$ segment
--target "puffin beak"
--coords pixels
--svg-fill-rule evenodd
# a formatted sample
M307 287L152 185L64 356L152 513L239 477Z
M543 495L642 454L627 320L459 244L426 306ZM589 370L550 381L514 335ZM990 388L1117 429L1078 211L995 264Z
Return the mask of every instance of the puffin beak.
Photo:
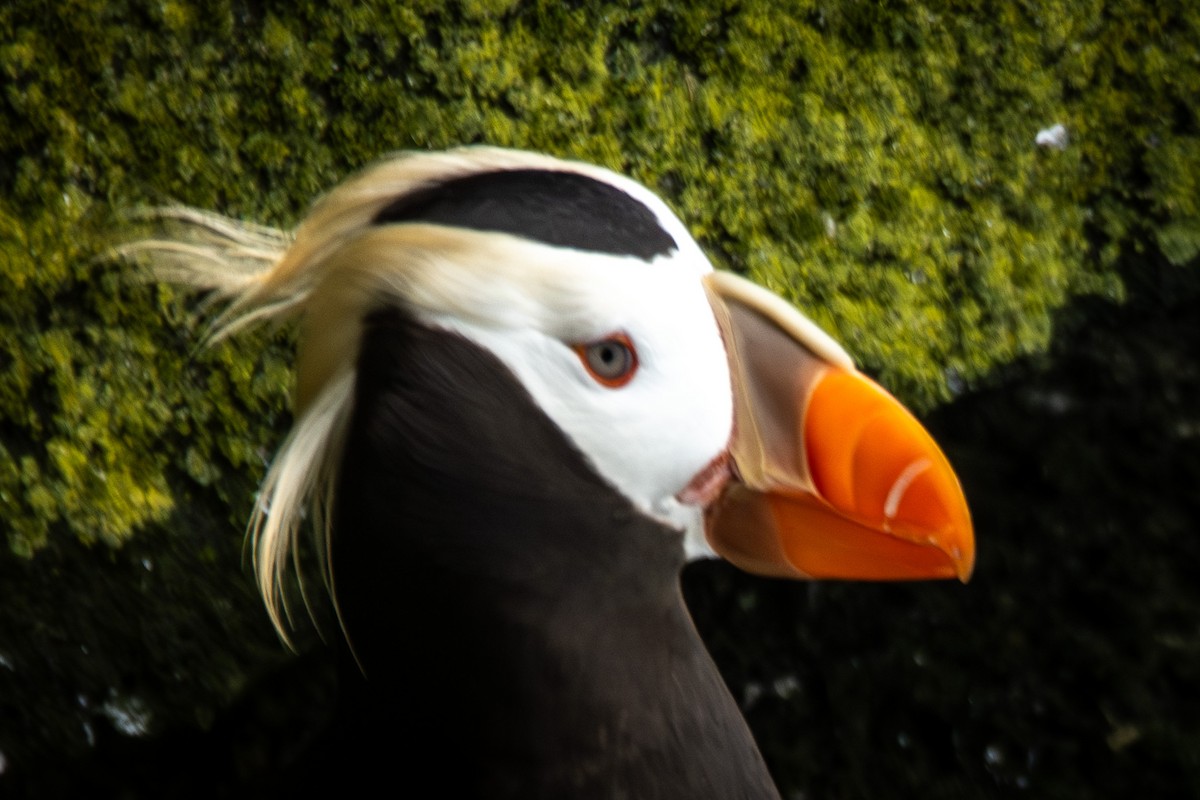
M705 532L711 546L719 554L748 572L778 577L883 580L953 578L968 581L974 565L973 529L963 491L948 461L928 433L898 401L855 369L851 359L830 337L777 296L730 273L714 272L703 278L728 350L734 390L735 425L729 451L732 477L705 509Z

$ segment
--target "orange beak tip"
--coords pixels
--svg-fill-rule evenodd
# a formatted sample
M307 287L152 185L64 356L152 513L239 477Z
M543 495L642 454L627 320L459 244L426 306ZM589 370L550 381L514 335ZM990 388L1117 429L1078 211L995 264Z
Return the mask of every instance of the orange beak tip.
M706 284L728 352L734 391L734 429L729 448L732 469L723 475L702 473L681 495L704 502L707 540L715 551L750 572L781 577L865 580L969 579L974 567L974 538L965 497L950 464L926 430L897 400L854 368L852 360L831 339L779 298L735 276L713 272ZM732 477L724 487L716 477Z
M820 378L809 397L799 434L811 485L747 486L735 478L710 508L710 542L716 551L743 568L759 574L803 578L863 580L919 580L956 578L965 583L973 572L975 555L973 531L965 496L948 461L923 427L890 395L856 371L829 368Z

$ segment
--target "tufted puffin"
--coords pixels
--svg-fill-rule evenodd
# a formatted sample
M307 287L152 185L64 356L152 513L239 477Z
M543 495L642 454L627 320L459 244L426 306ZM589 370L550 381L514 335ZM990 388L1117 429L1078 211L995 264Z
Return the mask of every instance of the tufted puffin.
M256 574L272 621L287 640L286 586L301 530L311 530L348 653L343 695L346 723L323 757L342 759L340 788L383 786L403 797L430 779L443 797L778 798L749 730L698 636L682 599L678 574L687 559L717 555L754 574L801 579L968 579L975 561L972 526L960 484L935 442L896 400L860 373L840 346L783 299L732 273L715 270L679 219L645 186L602 168L520 151L478 147L387 157L331 190L288 234L184 208L163 210L173 236L129 244L125 254L152 262L159 278L214 292L227 303L212 328L219 339L264 320L294 319L298 327L293 427L266 475L250 529Z

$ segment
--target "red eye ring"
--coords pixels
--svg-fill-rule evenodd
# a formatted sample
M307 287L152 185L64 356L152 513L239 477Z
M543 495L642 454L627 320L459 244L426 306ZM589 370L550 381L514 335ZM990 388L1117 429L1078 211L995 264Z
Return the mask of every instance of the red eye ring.
M636 350L631 340L626 334L617 332L597 341L571 345L587 372L596 381L607 388L621 388L632 380L639 366Z

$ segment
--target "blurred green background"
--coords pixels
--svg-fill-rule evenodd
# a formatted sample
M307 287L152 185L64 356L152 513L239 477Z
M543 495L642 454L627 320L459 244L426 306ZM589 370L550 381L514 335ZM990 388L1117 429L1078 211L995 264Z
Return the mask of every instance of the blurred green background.
M286 228L336 181L387 152L480 143L534 149L602 164L646 182L679 213L718 266L738 271L786 295L842 341L863 367L923 415L960 471L977 522L978 566L971 585L787 584L748 578L717 562L690 566L683 582L699 626L750 721L785 798L1200 796L1200 286L1200 8L1189 0L1086 2L423 2L8 2L0 7L0 539L0 796L214 797L261 791L319 729L335 693L332 665L312 630L292 656L276 640L243 562L242 534L258 481L288 426L290 337L285 329L200 349L193 299L140 281L99 255L123 234L129 209L175 201Z

